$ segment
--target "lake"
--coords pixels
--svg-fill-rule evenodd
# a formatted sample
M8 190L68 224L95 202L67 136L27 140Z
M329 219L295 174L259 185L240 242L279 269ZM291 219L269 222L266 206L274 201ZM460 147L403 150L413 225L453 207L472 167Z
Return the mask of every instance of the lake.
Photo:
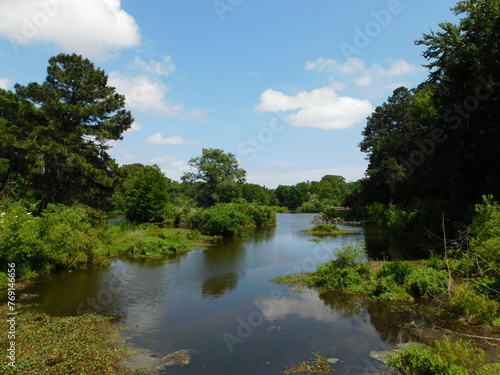
M91 312L116 315L126 327L123 334L134 347L147 349L159 357L184 349L194 351L189 366L166 367L161 374L282 374L285 367L313 359L315 353L339 360L332 366L335 374L377 374L384 370L384 365L369 356L370 351L390 350L404 338L403 323L422 318L410 313L392 311L391 305L337 292L320 293L307 289L296 291L287 286L274 283L270 279L284 274L314 271L318 265L334 258L333 250L341 247L344 242L365 240L370 256L383 256L387 250L386 237L378 229L346 226L340 227L357 231L361 234L324 237L321 242L313 241L314 237L301 232L311 227L313 214L277 214L277 226L252 231L248 237L220 239L209 250L195 250L188 253L153 261L136 261L116 260L108 267L93 267L83 271L54 274L39 280L27 293L39 294L37 308L53 315L70 315Z

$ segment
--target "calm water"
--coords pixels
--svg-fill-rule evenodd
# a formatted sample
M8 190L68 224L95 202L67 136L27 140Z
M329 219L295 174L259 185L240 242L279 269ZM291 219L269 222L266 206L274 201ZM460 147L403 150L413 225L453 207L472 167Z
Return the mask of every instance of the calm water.
M301 232L311 226L312 214L278 214L276 227L257 230L249 238L223 239L208 251L196 250L183 255L153 262L131 262L119 260L104 268L93 268L82 272L62 273L40 281L28 293L40 293L39 308L52 314L65 315L91 312L118 315L128 328L124 333L135 347L149 349L159 357L183 349L195 350L190 366L165 368L163 374L282 374L285 367L312 359L316 352L340 360L333 366L335 374L376 374L383 370L382 366L368 355L371 350L389 350L398 342L399 325L405 321L414 320L415 316L391 313L388 306L335 292L318 295L317 291L306 290L295 292L286 286L273 283L271 279L280 275L302 271L313 271L317 266L333 258L333 251L346 241L366 239L369 252L374 255L384 251L384 237L379 233L365 233L362 227L354 227L360 234L325 238L319 243L311 241L312 237Z

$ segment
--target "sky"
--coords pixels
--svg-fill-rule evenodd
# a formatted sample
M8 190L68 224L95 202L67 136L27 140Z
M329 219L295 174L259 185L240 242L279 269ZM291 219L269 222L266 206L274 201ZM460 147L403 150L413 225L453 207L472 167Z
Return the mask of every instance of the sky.
M134 122L121 141L113 142L109 153L121 165L136 163L147 165L158 164L169 179L178 180L189 169L188 160L201 155L203 148L218 148L235 155L241 168L247 170L247 181L273 188L305 181L317 181L327 174L341 175L351 182L363 177L368 162L358 146L368 116L400 86L415 87L427 79L423 48L414 44L425 33L439 30L439 22L458 22L450 10L457 1L442 0L175 0L0 0L0 87L12 90L15 83L44 82L49 58L60 53L76 53L88 58L108 75L108 83L126 97L126 105L134 117Z

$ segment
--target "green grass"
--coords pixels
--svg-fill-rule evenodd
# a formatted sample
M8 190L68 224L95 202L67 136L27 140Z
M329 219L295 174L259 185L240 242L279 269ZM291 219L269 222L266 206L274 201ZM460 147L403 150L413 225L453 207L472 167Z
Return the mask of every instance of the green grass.
M447 374L454 375L489 375L500 374L500 364L485 364L485 353L482 349L474 348L467 342L460 340L453 342L447 337L442 341L434 341L429 347L422 347L415 345L411 345L407 348L403 350L395 352L389 355L388 360L389 365L403 374L420 375Z

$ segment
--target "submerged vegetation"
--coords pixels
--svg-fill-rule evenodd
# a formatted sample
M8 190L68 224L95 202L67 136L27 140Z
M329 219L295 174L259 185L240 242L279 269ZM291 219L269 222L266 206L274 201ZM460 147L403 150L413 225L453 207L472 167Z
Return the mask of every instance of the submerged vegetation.
M15 368L7 365L5 355L2 361L1 373L6 375L71 374L86 374L93 375L116 374L129 374L131 372L120 370L120 361L130 352L123 344L118 328L111 318L97 315L86 315L71 317L56 317L37 312L25 311L17 316L17 323L22 329L22 334L16 335L16 343L18 348ZM0 347L9 348L7 335L1 335L0 340ZM1 319L0 326L2 332L8 332L8 323L6 319ZM4 317L7 313L6 304L2 304L0 311Z
M286 375L298 373L321 374L328 374L333 371L327 358L319 353L315 353L315 359L311 361L307 362L303 362L299 364L290 366L289 368L285 369L284 374Z

